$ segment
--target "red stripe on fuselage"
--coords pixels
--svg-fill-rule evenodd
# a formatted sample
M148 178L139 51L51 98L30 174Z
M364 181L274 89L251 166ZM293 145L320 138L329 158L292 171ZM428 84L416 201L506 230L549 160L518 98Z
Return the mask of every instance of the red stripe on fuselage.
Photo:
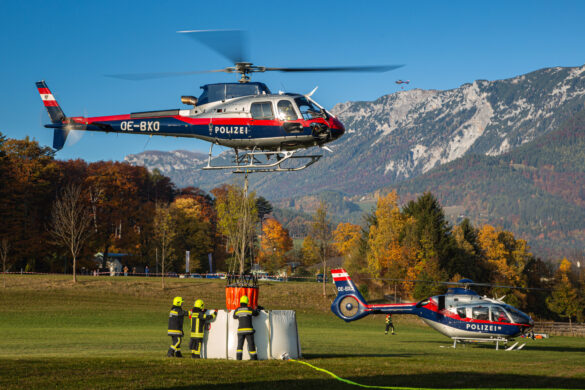
M219 125L260 126L273 126L282 127L284 122L279 120L254 120L250 118L219 118L215 117L199 118L194 118L176 115L174 116L158 116L139 118L131 118L131 114L125 114L123 115L117 115L87 118L88 123L99 122L121 121L128 120L140 121L167 118L171 118L193 125ZM304 127L309 127L311 123L318 122L326 123L334 128L337 128L336 123L328 123L323 120L315 120L305 121L300 120L292 122L302 123ZM342 280L350 280L349 278Z
M129 120L130 118L130 114L126 114L122 115L105 116L101 117L93 117L87 118L88 123L99 122L120 121L125 120ZM139 120L145 120L151 118L142 118Z
M413 307L417 304L411 303L406 303L402 304L381 304L375 305L377 304L368 305L365 307L377 309L386 308L394 308L409 307Z
M525 326L530 326L527 324L516 323L506 322L498 322L486 320L481 320L469 318L462 318L458 315L447 310L439 311L437 306L429 302L424 308L442 315L446 317L468 323L487 324L502 325Z

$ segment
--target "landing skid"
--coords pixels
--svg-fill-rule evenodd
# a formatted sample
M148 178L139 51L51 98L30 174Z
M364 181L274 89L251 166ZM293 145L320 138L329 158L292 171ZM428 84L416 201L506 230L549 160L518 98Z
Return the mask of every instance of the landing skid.
M454 342L452 347L456 349L457 343L477 343L496 342L496 350L500 350L499 349L500 342L507 346L508 341L510 340L502 337L488 338L483 338L451 337ZM509 351L514 349L518 343L515 344L505 350ZM522 349L524 345L523 345L517 349Z
M251 150L240 153L235 148L235 155L234 164L228 165L211 165L211 161L213 144L211 144L209 152L207 166L203 167L204 170L212 170L231 169L235 173L245 173L243 174L258 172L283 172L298 171L304 169L318 161L323 155L295 155L299 150L285 151L269 151L271 152ZM296 160L308 160L305 164L297 167L283 167L282 164L288 161ZM269 161L272 157L276 158L274 162ZM265 161L261 160L263 156Z

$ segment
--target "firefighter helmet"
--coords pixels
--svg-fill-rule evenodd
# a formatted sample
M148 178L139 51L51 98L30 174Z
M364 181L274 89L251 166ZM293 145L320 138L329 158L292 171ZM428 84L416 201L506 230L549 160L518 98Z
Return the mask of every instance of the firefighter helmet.
M200 310L204 310L204 304L203 300L199 299L197 299L194 304L194 307L200 309Z
M249 302L248 296L244 295L240 298L240 304L244 303L245 304L247 305Z
M176 306L181 306L183 302L183 298L181 297L175 297L173 300L173 305Z

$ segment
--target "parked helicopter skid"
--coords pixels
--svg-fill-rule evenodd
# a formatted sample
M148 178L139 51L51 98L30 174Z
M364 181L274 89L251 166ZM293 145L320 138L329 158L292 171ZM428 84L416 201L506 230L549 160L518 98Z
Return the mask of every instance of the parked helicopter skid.
M260 82L250 82L250 74L269 71L293 72L384 72L398 68L403 65L318 67L304 68L273 68L253 65L244 58L243 31L231 30L215 30L211 31L184 31L180 32L215 50L233 62L233 67L206 71L153 73L113 76L125 79L140 80L212 72L236 73L241 76L238 83L224 83L208 84L201 87L203 91L199 98L192 96L182 96L181 102L193 107L188 109L161 110L100 117L66 117L44 81L36 82L37 88L52 121L44 127L54 129L53 148L58 150L62 148L70 131L77 130L197 138L211 143L208 164L204 169L231 169L235 172L253 172L294 171L304 169L319 160L323 156L314 154L302 155L297 152L315 146L323 147L342 136L345 131L343 124L332 114L311 99L312 92L305 95L290 93L273 94L265 84ZM211 164L211 152L214 144L234 148L236 157L232 163L219 166ZM298 163L288 167L282 164L293 161ZM274 153L277 157L276 162L268 161Z
M338 293L331 306L332 312L340 318L348 322L360 319L370 314L409 314L418 316L427 324L440 333L452 339L455 347L457 342L480 342L491 341L496 342L496 349L500 342L507 342L529 331L534 325L533 320L526 314L500 300L480 296L475 292L467 288L453 287L449 288L446 294L431 297L416 303L386 304L368 304L358 290L348 274L344 269L335 269L331 271ZM470 280L464 279L457 283L466 286L474 283Z

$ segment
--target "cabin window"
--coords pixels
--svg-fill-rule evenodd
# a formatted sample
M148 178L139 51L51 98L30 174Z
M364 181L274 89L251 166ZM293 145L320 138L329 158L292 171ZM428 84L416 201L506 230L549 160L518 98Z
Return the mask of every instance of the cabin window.
M459 307L461 308L457 308L457 313L459 317L463 319L466 318L466 309L463 307Z
M253 119L265 120L269 120L274 119L274 115L271 102L262 102L258 103L253 103L251 106L251 114Z
M277 105L278 112L278 116L280 120L287 121L297 120L299 118L298 117L295 111L291 102L287 100L280 100Z
M491 308L491 321L500 322L510 322L510 321L507 314L502 308L495 306Z
M472 312L472 318L476 320L483 320L488 321L489 319L489 308L487 307L477 306L479 307L473 307Z

